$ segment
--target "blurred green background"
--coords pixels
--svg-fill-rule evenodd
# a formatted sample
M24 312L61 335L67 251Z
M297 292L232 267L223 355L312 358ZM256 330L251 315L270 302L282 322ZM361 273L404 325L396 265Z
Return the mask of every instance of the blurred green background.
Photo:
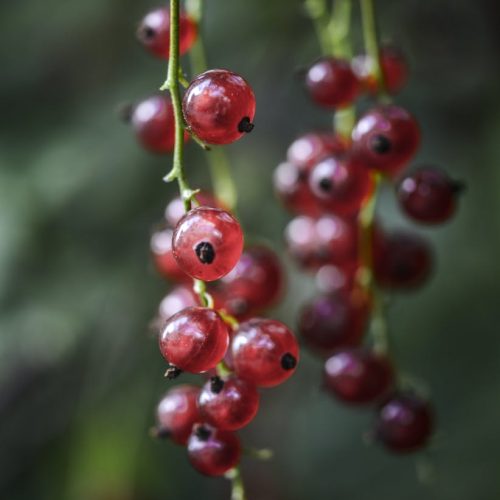
M0 483L1 500L173 500L230 498L227 481L201 477L190 468L183 449L148 438L156 401L169 385L162 377L165 366L147 326L168 286L152 270L148 250L149 233L175 190L160 181L169 167L170 158L151 156L138 147L130 130L116 118L117 104L149 95L161 84L167 67L143 52L134 39L135 24L155 2L124 0L4 0L0 1ZM365 446L362 437L373 417L369 411L345 409L320 391L321 363L306 352L296 376L278 389L265 391L261 410L255 422L241 434L247 444L275 449L275 459L267 464L244 459L243 470L251 500L351 499L400 500L493 500L500 497L500 333L500 92L500 9L494 0L376 1L383 35L402 47L412 63L412 81L397 100L417 114L423 129L423 145L417 161L437 163L469 185L458 215L448 226L426 232L436 246L438 269L430 284L419 292L397 298L390 313L397 358L404 370L422 378L431 390L440 426L430 453L436 477L430 486L417 482L414 457L394 457L375 446ZM288 144L298 133L330 125L330 115L311 106L293 72L319 55L314 33L297 0L207 1L204 29L211 67L227 67L245 76L255 88L258 105L255 133L227 148L240 192L240 215L248 235L265 237L282 253L282 230L289 217L273 198L271 182L273 167L283 159ZM313 284L292 270L286 301L272 314L293 326L300 303L313 294ZM208 185L204 154L191 144L186 160L192 185ZM397 214L392 193L386 191L380 212L389 225L408 224ZM356 30L356 46L361 49L361 38Z

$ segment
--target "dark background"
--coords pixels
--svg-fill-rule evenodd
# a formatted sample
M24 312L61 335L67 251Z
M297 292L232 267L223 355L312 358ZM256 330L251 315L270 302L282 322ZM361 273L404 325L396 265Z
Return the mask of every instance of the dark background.
M117 119L115 109L120 102L144 97L161 85L167 66L144 53L133 38L137 21L156 2L124 0L1 0L0 11L0 498L7 500L173 500L230 498L226 480L201 478L188 465L183 448L151 440L147 435L156 401L169 385L162 376L165 367L147 325L168 286L153 272L148 251L149 233L175 189L160 182L169 167L170 158L150 156L138 147L130 130ZM361 435L370 427L371 412L343 408L320 391L320 363L306 352L296 376L278 389L265 391L261 410L255 422L241 434L246 443L275 449L275 459L267 464L244 459L243 467L251 500L351 499L420 500L491 500L499 498L500 396L500 283L500 99L499 95L500 15L496 1L436 0L377 1L382 31L408 54L413 69L411 83L396 100L417 114L423 129L423 143L417 161L438 163L469 186L456 219L444 228L425 231L434 242L439 266L430 284L420 291L397 298L389 316L399 365L425 382L435 403L439 426L430 454L435 478L432 485L421 485L415 475L415 457L392 457L376 446L365 446ZM211 66L229 68L246 76L256 91L258 106L255 132L227 149L240 192L240 215L248 235L265 237L282 253L282 231L288 217L272 196L271 176L275 165L283 159L288 143L300 132L330 125L331 117L309 104L293 71L319 55L314 33L297 0L208 0L205 33ZM312 284L293 271L285 302L273 315L294 326L299 304L313 293ZM203 153L190 144L187 163L192 186L207 184L207 170ZM392 192L386 191L380 212L389 225L407 224L396 212ZM355 31L356 47L361 48L359 32Z

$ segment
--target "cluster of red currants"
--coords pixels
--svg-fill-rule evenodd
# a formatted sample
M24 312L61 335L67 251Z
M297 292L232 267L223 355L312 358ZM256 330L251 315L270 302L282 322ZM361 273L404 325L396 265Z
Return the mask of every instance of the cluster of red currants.
M302 269L314 272L319 295L303 308L299 320L299 330L305 343L325 359L324 374L326 389L343 402L350 404L378 404L374 436L390 450L402 452L419 449L427 443L433 428L430 404L414 391L405 390L397 383L393 363L384 348L361 346L373 315L375 304L384 290L395 291L413 289L423 284L430 275L433 257L429 244L418 235L405 231L386 232L372 215L381 177L395 185L400 208L413 221L430 225L445 222L453 215L460 186L439 169L425 166L405 175L403 171L416 153L420 140L419 128L415 119L406 109L392 104L380 104L370 109L359 117L350 134L311 132L300 137L288 148L287 161L277 167L274 177L275 190L285 207L295 215L284 231L289 254ZM310 66L305 73L306 89L315 103L328 110L342 110L353 106L358 95L379 93L380 85L374 77L374 62L367 56L358 56L352 61L326 56ZM408 71L404 58L392 48L383 48L380 52L380 68L385 90L394 95L404 84Z
M199 472L213 476L222 475L238 466L241 453L240 442L235 432L250 423L257 413L259 405L259 388L277 386L294 373L299 357L298 344L292 332L282 322L258 316L279 299L283 287L284 275L279 259L271 249L261 245L244 247L243 231L231 211L209 193L199 192L187 202L197 205L185 213L185 199L176 198L167 205L161 228L154 233L151 240L151 249L156 266L161 275L177 284L161 302L158 315L159 345L161 353L170 366L167 372L172 379L182 372L206 375L207 380L202 388L191 385L180 385L168 391L158 405L156 434L161 437L169 437L176 443L187 446L190 462ZM255 111L255 99L252 89L241 76L226 70L209 70L196 77L185 91L182 107L187 132L207 144L229 144L252 130ZM137 137L146 148L158 152L171 151L174 146L176 130L171 98L156 95L135 106L132 113L132 123ZM141 22L138 32L139 39L152 53L163 58L169 58L170 18L168 9L160 8L149 13ZM179 40L181 52L186 52L195 40L197 31L196 23L185 14L181 12Z

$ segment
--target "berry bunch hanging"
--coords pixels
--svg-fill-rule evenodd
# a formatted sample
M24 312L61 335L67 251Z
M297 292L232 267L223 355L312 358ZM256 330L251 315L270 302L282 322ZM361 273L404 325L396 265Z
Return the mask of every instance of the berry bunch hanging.
M167 204L162 222L151 238L151 252L159 274L176 284L159 305L157 321L159 350L169 366L165 375L171 380L183 373L202 374L204 383L201 387L183 384L170 389L158 403L155 434L187 447L188 458L195 469L209 476L226 475L233 482L232 498L243 500L245 496L239 465L243 449L235 432L249 424L257 413L259 406L259 389L280 385L294 373L299 359L299 348L294 334L281 322L260 315L280 299L285 276L277 255L266 245L244 245L243 230L235 215L235 192L222 152L208 161L221 163L214 170L214 194L189 188L184 165L184 144L190 138L204 148L232 143L252 131L256 104L252 88L242 76L224 69L205 70L195 63L197 76L187 83L180 66L180 55L195 49L200 57L199 23L202 11L202 1L189 2L191 12L182 12L179 0L170 0L170 8L158 8L146 14L137 31L138 39L152 55L168 60L168 77L160 93L131 106L130 121L138 140L146 149L158 153L173 153L173 166L164 181L177 181L180 195ZM186 88L182 98L180 86Z
M284 231L289 254L303 270L314 273L319 294L302 308L298 326L303 342L324 360L324 388L343 403L351 405L371 405L376 408L372 437L393 452L410 452L422 448L429 442L433 429L432 409L426 397L403 381L389 348L387 324L385 318L385 293L409 290L422 286L428 279L433 266L433 254L428 242L418 235L406 230L387 231L375 217L375 208L382 182L395 186L396 196L403 213L414 222L430 225L445 223L454 214L461 185L434 166L422 166L405 173L420 145L420 128L413 114L392 102L392 97L407 83L408 67L402 54L392 47L378 47L373 0L360 0L366 53L352 58L351 53L351 0L336 0L331 12L325 0L306 0L306 9L316 24L324 54L302 73L306 92L314 104L335 115L333 132L309 132L296 139L289 147L286 161L278 166L274 175L275 190L282 203L294 216ZM372 104L365 112L356 117L356 100L362 97Z

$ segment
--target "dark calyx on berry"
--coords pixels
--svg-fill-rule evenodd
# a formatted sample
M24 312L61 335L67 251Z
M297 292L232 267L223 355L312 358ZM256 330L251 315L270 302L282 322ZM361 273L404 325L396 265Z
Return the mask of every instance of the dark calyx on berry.
M138 29L137 33L137 37L142 41L142 40L147 41L152 40L156 35L157 34L155 30L149 26L142 26Z
M173 380L177 378L182 374L182 370L176 367L172 366L166 370L164 377L168 379L166 380Z
M196 428L196 429L194 433L201 441L207 441L210 437L212 433L210 429L205 426L201 425Z
M291 370L295 368L297 363L297 361L295 357L290 353L287 353L282 356L281 361L281 365L284 370Z
M213 246L208 242L201 242L196 246L195 251L197 256L201 263L206 264L210 264L214 261L215 257L215 252Z
M246 116L239 122L238 127L238 131L241 133L249 133L254 129L254 125L251 121L249 117Z
M331 179L326 178L322 178L319 182L319 187L324 191L330 191L332 188L332 183Z
M154 437L155 437L159 439L167 439L171 437L171 431L168 429L164 427L157 427L152 430Z
M218 394L223 390L225 384L223 380L218 376L215 376L211 378L210 383L210 388L213 393Z
M371 147L373 151L379 154L384 154L390 151L392 146L391 142L388 138L383 135L377 135L372 138L371 143Z

